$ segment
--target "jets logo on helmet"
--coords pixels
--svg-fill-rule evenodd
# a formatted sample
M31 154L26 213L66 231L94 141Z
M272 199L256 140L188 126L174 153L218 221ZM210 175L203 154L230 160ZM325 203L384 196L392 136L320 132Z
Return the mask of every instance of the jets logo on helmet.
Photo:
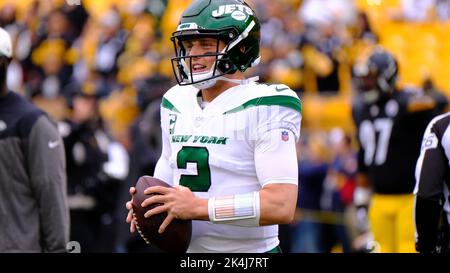
M231 17L239 21L245 20L246 19L248 15L253 15L253 11L247 6L240 4L231 4L227 5L222 5L217 8L219 9L213 10L212 15L214 17L218 17L229 14L231 15Z
M243 72L249 67L257 65L260 59L260 49L259 45L260 39L260 23L252 10L244 1L236 0L196 0L186 9L181 18L177 29L173 34L171 39L173 42L176 56L172 60L172 65L177 82L181 85L189 85L191 84L200 89L214 86L217 80L231 80L222 76L228 74L232 74L239 70ZM190 55L183 42L198 38L214 38L217 42L216 52L210 52L200 55ZM215 56L215 61L209 71L203 71L195 73L192 64L193 58L210 58ZM219 53L219 44L221 40L226 46Z

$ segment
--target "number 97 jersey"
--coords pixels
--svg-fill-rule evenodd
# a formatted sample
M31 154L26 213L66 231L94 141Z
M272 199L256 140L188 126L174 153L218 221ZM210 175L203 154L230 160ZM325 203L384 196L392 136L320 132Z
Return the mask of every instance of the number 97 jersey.
M290 141L294 143L300 138L301 106L299 98L291 89L284 85L270 85L251 83L243 85L239 85L226 90L203 108L199 105L199 90L192 86L175 86L164 95L161 107L161 122L163 142L163 151L155 171L155 176L175 186L182 185L190 188L197 197L206 199L215 196L223 196L247 193L260 190L267 181L262 181L258 175L259 171L255 165L255 152L261 137L274 130L280 130L279 141ZM193 233L189 252L264 252L279 245L277 226L245 227L221 224L213 224L207 221L193 221ZM271 183L297 183L297 177L280 177L278 181L271 179Z
M422 136L428 122L432 116L432 111L412 111L407 107L413 97L405 92L397 92L389 99L371 104L366 104L358 96L352 106L352 114L357 130L357 135L360 146L358 157L358 168L360 172L367 174L375 192L381 194L401 194L412 193L415 183L414 172L417 159L419 155Z

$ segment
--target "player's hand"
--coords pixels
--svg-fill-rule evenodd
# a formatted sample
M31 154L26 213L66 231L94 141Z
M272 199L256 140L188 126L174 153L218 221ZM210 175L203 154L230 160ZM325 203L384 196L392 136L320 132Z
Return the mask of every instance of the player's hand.
M193 194L189 188L180 185L172 188L157 186L147 188L144 192L144 194L158 194L145 199L141 205L143 207L156 203L163 204L146 212L144 215L147 218L160 213L167 212L167 216L159 228L159 233L163 233L168 225L172 222L173 219L193 219L196 217L195 212L195 208L197 208L199 199Z
M129 192L132 198L131 199L131 200L126 203L126 207L128 210L128 214L126 220L126 222L130 224L130 233L134 233L136 230L135 221L136 219L134 215L132 205L133 199L133 195L134 195L136 191L135 187L130 187Z
M360 206L356 208L355 223L356 228L358 232L363 233L367 232L370 230L370 226L368 216L368 207L366 206Z

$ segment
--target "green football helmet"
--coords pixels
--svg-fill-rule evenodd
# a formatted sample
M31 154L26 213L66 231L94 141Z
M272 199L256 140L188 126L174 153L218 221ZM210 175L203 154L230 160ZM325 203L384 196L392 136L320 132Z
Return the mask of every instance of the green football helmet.
M253 10L243 0L194 0L191 4L184 12L181 18L176 31L172 35L171 39L174 45L176 57L172 58L172 65L177 82L181 85L188 85L192 84L199 89L213 87L218 79L229 80L222 75L228 74L232 74L239 70L243 72L249 67L257 65L260 59L260 24ZM189 55L184 45L184 41L200 37L217 38L217 51L201 55ZM196 73L192 73L192 58L210 57L215 56L215 62L209 71ZM225 48L219 53L219 41L225 42Z

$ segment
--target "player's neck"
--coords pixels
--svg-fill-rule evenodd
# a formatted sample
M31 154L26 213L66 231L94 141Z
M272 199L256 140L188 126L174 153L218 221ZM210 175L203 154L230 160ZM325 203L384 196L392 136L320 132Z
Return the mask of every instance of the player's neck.
M236 83L220 81L220 84L219 82L214 86L210 88L201 90L202 94L202 97L203 101L208 102L210 102L220 95L222 93L228 89L237 85Z
M239 85L238 83L229 82L229 81L218 80L216 84L210 88L204 89L201 90L202 94L202 100L206 102L210 102L220 95L220 94L233 87ZM231 75L227 75L229 79L241 80L245 79L244 75L240 72L236 72L235 74Z

